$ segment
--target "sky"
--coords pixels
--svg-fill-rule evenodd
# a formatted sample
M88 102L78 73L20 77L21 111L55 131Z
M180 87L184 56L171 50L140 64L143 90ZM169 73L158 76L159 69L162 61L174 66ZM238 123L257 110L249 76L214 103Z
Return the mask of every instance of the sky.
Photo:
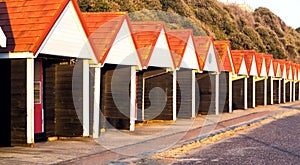
M268 8L274 13L282 19L286 24L287 25L292 27L295 29L299 27L300 27L300 0L220 0L218 1L225 2L235 3L234 2L241 4L245 4L243 3L250 5L252 9L255 9L259 7L264 7Z

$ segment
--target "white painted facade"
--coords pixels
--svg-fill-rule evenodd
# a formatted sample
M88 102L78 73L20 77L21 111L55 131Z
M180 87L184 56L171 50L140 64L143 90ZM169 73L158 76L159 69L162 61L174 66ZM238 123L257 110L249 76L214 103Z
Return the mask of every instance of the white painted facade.
M92 49L90 45L87 37L75 9L73 3L70 1L60 16L55 24L50 31L48 35L42 44L35 57L40 53L45 54L58 56L62 56L80 58L84 58L96 60Z
M287 77L286 69L286 65L284 63L283 73L281 74L282 78L286 79Z
M293 71L292 70L292 66L290 66L288 79L291 80L293 80L293 74L292 76Z
M218 64L217 62L216 55L214 49L213 44L211 41L207 56L206 57L204 65L204 69L202 70L206 71L219 72Z
M268 76L270 77L274 77L275 76L274 71L273 60L271 60L270 65L269 72Z
M26 71L27 75L26 80L26 112L27 116L26 121L27 119L26 125L27 123L26 128L27 144L33 144L34 142L34 59L30 58L28 58L26 62Z
M262 61L262 66L261 70L260 77L264 77L269 76L267 74L266 63L264 57Z
M164 29L162 29L158 38L151 56L150 59L148 66L151 66L165 68L170 68L174 69L175 68L171 53L169 47Z
M274 76L279 77L283 78L282 77L281 69L279 68L281 68L280 63L278 63L276 71L276 75Z
M1 27L0 28L0 47L5 48L6 46L7 39L6 36L3 31Z
M243 57L242 61L238 75L248 75L246 64L244 59Z
M141 68L141 64L139 58L138 59L138 54L134 44L133 38L132 38L128 23L125 19L120 29L105 60L104 63L113 64L117 64L135 66L139 66L139 68Z
M193 69L197 69L199 72L200 70L198 63L197 54L196 56L195 48L193 43L192 36L190 36L188 40L188 41L183 57L180 67L182 68Z
M250 75L253 76L258 76L256 63L256 59L254 55L253 58L251 66Z

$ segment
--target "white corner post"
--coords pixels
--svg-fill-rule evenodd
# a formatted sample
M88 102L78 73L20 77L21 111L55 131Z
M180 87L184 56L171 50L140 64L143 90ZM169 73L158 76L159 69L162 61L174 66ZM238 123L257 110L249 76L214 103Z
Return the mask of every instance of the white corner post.
M247 82L248 84L247 79L249 78L245 77L244 80L244 109L247 109L248 108L247 101L247 95L248 97L247 88L248 88L247 85L248 85Z
M196 71L194 70L192 70L192 116L190 117L195 118L196 117L195 106L196 99L195 98L195 91L196 93L195 89L196 75Z
M300 100L300 82L298 80L298 100Z
M145 78L142 78L142 121L146 120L145 119Z
M292 90L293 86L293 82L291 81L289 81L289 87L290 85L289 94L290 94L289 97L289 102L292 102L293 88Z
M215 109L216 115L219 115L220 114L219 109L219 73L216 74L215 83Z
M26 98L27 122L27 134L26 132L27 138L27 144L33 144L34 142L34 59L30 58L29 57L26 61L26 69L27 74L26 83Z
M100 66L97 66L93 69L95 69L94 76L94 103L93 108L94 106L93 117L93 138L98 138L99 136L99 127L100 109L100 93L101 87L100 89L101 83L101 70Z
M176 69L174 69L173 74L173 121L175 121L177 119L176 110L177 109L176 104L177 87L176 85L177 83L177 76Z
M91 135L89 133L89 60L84 59L83 62L83 95L83 128L83 136L87 136Z
M267 78L265 78L264 81L264 106L268 105L267 104Z
M285 79L281 80L284 82L282 84L283 88L283 92L282 90L283 94L283 103L286 103L286 80Z
M273 96L274 94L274 90L272 89L274 89L273 86L274 86L273 82L273 80L274 82L273 77L269 77L270 79L270 104L273 105L274 104L274 100Z
M296 98L295 96L296 92L296 89L295 91L296 83L294 79L293 82L293 97L292 101L295 102Z
M279 83L278 88L278 104L282 103L281 102L281 91L282 93L281 88L281 84L282 86L281 81L283 80L277 80L279 81L278 85Z
M232 98L233 100L232 96L233 98L232 93L232 74L230 71L229 76L228 82L229 90L228 88L229 102L229 113L232 113L232 101L233 103Z
M252 96L252 102L253 106L251 107L255 108L256 104L255 106L256 101L255 103L256 93L255 89L256 90L255 88L257 86L255 85L256 81L255 82L255 77L253 76L252 82L253 80L252 86L252 90L253 96L252 94L253 98Z
M131 75L130 92L130 131L134 131L135 129L135 124L136 108L136 68L135 66L131 66Z

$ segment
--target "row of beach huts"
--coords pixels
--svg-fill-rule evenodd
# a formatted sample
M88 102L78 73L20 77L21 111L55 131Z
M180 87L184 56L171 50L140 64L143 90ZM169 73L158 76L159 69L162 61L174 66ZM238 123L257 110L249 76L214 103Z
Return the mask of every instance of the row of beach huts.
M246 109L268 105L295 101L300 99L300 65L284 60L273 59L272 55L256 52L252 50L231 50L229 41L214 41L214 37L206 36L194 36L192 30L187 29L179 30L166 30L164 22L131 22L126 12L93 13L81 13L76 0L7 0L0 2L0 74L1 78L0 85L0 119L1 127L0 146L31 145L38 141L55 136L89 136L97 138L102 130L113 128L134 131L136 123L151 120L176 120L180 118L193 118L200 114L211 114L230 113L236 109Z

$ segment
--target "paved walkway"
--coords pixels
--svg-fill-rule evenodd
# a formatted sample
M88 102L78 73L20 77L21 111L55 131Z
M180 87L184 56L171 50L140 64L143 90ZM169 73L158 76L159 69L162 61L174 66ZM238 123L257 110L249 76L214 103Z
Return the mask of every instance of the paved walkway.
M34 148L24 147L10 147L0 148L0 164L72 164L104 164L116 159L131 157L139 157L158 152L167 149L172 148L201 139L219 132L223 132L231 128L256 121L295 109L300 109L300 101L283 104L258 107L254 109L242 110L235 110L232 114L226 113L219 115L201 115L194 119L179 119L175 122L168 121L162 122L154 122L143 124L137 124L134 132L115 130L109 130L101 135L99 139L85 138L73 138L61 139L57 141L38 143L36 143Z

